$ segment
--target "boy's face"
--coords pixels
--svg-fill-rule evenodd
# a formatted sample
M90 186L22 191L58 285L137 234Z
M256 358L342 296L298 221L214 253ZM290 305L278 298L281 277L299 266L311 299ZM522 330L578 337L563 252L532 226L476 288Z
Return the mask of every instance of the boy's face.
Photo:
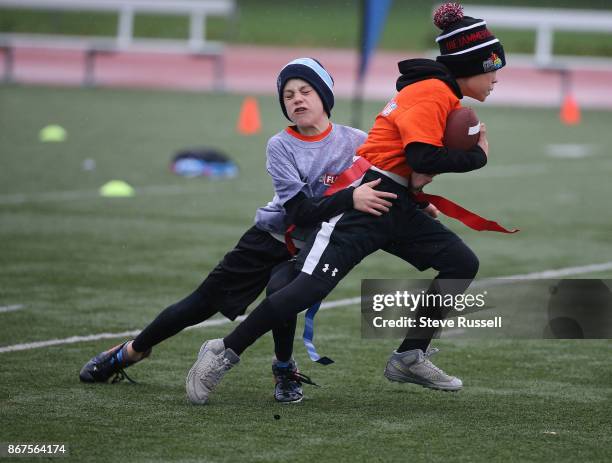
M322 102L315 89L307 82L298 78L288 80L283 90L283 100L289 118L299 127L312 127L318 125L323 118L327 118Z
M462 78L458 78L457 81L464 95L475 99L482 102L486 100L486 99L493 90L494 86L497 82L497 71L490 72Z

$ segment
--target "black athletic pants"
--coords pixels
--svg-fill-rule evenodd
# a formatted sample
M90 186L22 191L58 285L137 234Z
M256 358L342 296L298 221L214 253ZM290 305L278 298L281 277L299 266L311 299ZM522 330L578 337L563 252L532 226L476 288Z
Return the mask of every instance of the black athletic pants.
M439 272L436 279L451 279L464 281L463 285L455 286L455 290L461 292L465 290L478 271L478 259L470 249L451 231L419 209L408 190L382 174L369 170L363 179L363 183L382 178L379 189L399 194L389 213L378 217L352 210L323 223L298 255L297 264L302 271L290 284L268 297L239 325L224 339L225 345L239 355L262 335L276 327L279 322L290 319L313 304L324 299L345 275L366 256L380 249L396 255L421 270L433 268ZM416 333L412 331L399 349L419 348L426 349L436 330L432 328L422 328ZM426 313L419 307L415 315L441 319L446 315L445 311L428 308Z
M134 340L132 347L138 352L145 352L166 339L175 335L187 327L203 322L219 312L233 320L245 312L247 308L268 285L268 294L286 285L295 275L296 271L293 264L288 262L291 257L284 244L274 238L266 232L253 227L243 235L234 249L225 255L223 259L193 293L162 311ZM277 358L282 361L291 359L295 330L296 316L287 319L274 328L273 333Z

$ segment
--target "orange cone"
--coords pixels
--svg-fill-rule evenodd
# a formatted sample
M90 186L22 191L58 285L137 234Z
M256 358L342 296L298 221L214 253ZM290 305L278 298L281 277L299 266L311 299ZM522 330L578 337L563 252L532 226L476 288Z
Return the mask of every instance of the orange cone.
M580 123L581 117L580 109L576 100L570 92L564 98L561 108L560 114L560 118L563 123L567 125L576 125Z
M243 135L251 135L257 133L261 130L261 122L259 109L257 100L253 97L248 97L244 99L240 112L237 125L237 131Z

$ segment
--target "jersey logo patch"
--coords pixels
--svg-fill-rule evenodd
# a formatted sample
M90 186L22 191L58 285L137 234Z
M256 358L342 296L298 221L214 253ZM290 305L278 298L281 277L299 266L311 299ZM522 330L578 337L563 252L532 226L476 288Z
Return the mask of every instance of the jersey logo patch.
M397 108L397 103L393 100L391 100L385 107L382 111L381 114L382 116L387 117L391 112Z
M338 176L339 175L329 174L325 174L321 177L321 181L324 185L329 186L331 186L337 180Z

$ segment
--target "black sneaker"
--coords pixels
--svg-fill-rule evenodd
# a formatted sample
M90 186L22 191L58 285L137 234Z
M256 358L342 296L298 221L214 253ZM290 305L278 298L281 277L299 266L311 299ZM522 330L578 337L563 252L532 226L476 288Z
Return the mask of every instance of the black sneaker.
M129 361L127 357L127 345L129 341L124 342L124 343L114 347L107 351L103 352L89 360L82 368L79 376L81 381L86 383L105 382L115 383L125 379L132 383L136 383L125 373L124 369L137 362ZM143 356L141 360L149 356L152 350L148 350Z
M313 385L319 387L309 377L300 373L295 362L292 358L289 362L280 362L274 358L272 369L275 381L275 391L274 396L276 401L282 403L298 403L303 399L304 395L302 387L302 383Z

